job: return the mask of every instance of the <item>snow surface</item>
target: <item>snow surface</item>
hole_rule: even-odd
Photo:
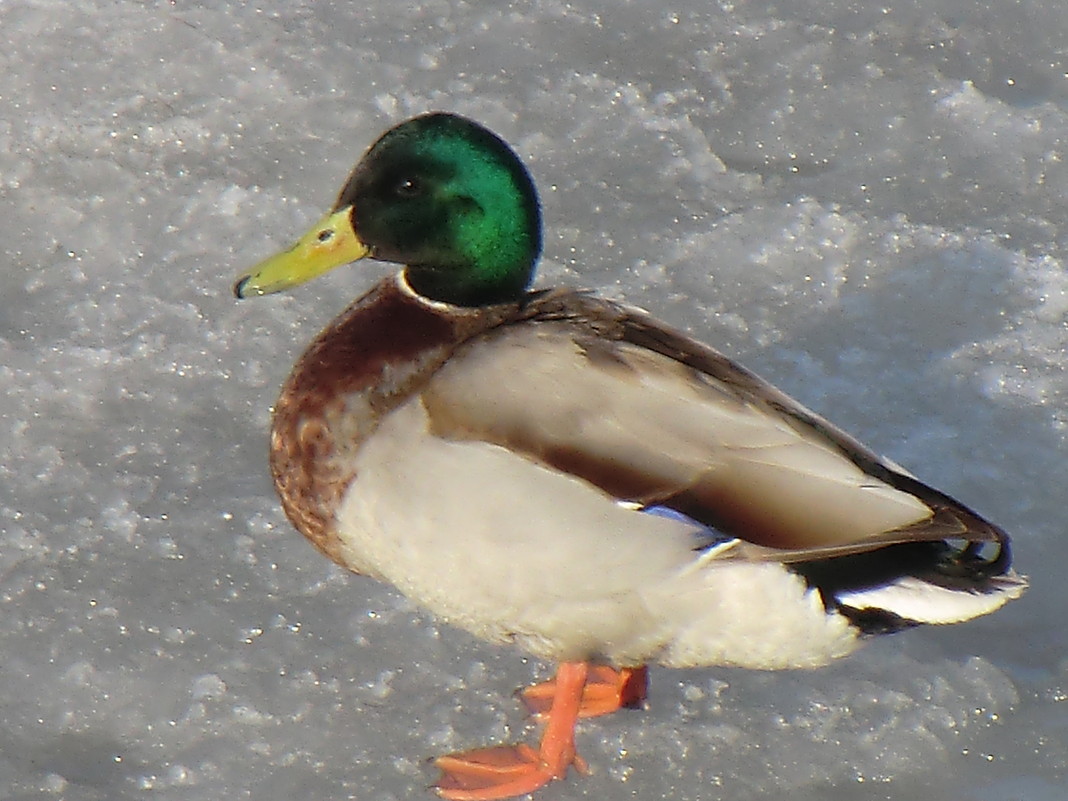
[[[499,131],[526,158],[542,190],[548,234],[541,282],[582,284],[641,305],[730,353],[921,476],[993,517],[1014,534],[1018,566],[1034,584],[1026,598],[979,622],[880,639],[856,656],[819,671],[776,674],[725,670],[653,671],[649,709],[582,724],[579,745],[595,772],[547,787],[538,799],[702,799],[1063,801],[1068,780],[1068,633],[1064,611],[1068,311],[1067,17],[1062,0],[963,2],[959,0],[678,0],[671,2],[282,1],[250,3],[6,0],[0,6],[0,388],[0,800],[429,799],[430,755],[533,734],[511,690],[547,673],[549,667],[441,626],[387,588],[336,570],[290,529],[271,491],[265,456],[269,406],[303,342],[389,268],[345,269],[284,297],[236,303],[229,290],[237,271],[288,242],[330,204],[350,166],[384,128],[416,112],[442,108],[473,116]]]

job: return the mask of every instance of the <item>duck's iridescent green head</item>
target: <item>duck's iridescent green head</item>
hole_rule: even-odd
[[[434,113],[413,118],[387,131],[368,151],[349,177],[333,209],[290,249],[257,265],[237,282],[234,293],[239,297],[266,294],[295,286],[338,265],[368,257],[405,264],[407,280],[414,290],[430,299],[468,306],[510,301],[520,297],[531,282],[541,247],[541,224],[538,200],[532,180],[515,153],[496,135],[474,122],[452,114]]]

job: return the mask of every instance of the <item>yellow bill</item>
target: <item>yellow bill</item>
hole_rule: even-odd
[[[370,256],[370,250],[356,235],[351,224],[351,205],[328,214],[317,223],[289,249],[266,259],[241,276],[234,286],[234,293],[238,298],[275,293],[301,284],[335,267]]]

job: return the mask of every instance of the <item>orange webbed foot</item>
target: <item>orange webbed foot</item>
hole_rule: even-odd
[[[609,714],[623,708],[639,708],[647,698],[648,670],[646,666],[618,669],[603,665],[590,666],[580,702],[578,715],[581,719]],[[556,679],[533,685],[520,691],[519,697],[537,719],[545,719],[551,707],[556,687]]]
[[[553,688],[553,696],[545,714],[546,726],[538,751],[527,745],[493,747],[440,757],[435,764],[443,772],[435,788],[439,795],[451,801],[493,801],[531,793],[555,779],[562,779],[572,765],[582,773],[587,772],[586,763],[575,754],[574,733],[589,668],[586,663],[573,662],[560,665]]]
[[[436,786],[437,794],[450,801],[494,801],[532,793],[555,779],[563,778],[570,764],[582,773],[588,772],[585,762],[572,752],[570,763],[554,766],[545,761],[539,752],[526,744],[516,746],[499,746],[440,757],[434,763],[443,772]]]

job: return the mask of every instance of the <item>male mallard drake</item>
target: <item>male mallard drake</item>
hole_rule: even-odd
[[[642,701],[647,662],[671,666],[728,665],[773,669],[817,666],[855,650],[863,636],[923,623],[954,623],[991,612],[1022,593],[1026,583],[1010,570],[1008,535],[954,499],[922,483],[721,354],[630,307],[571,290],[528,291],[541,245],[540,210],[533,183],[515,153],[493,133],[462,117],[437,112],[411,119],[383,134],[350,175],[333,209],[291,249],[256,266],[235,285],[238,298],[284,290],[340,264],[368,257],[407,265],[351,305],[313,341],[285,383],[273,417],[270,466],[289,520],[324,554],[350,570],[388,582],[441,617],[489,641],[513,643],[560,665],[555,681],[527,690],[526,701],[548,722],[540,745],[489,748],[441,758],[438,792],[449,799],[497,799],[530,792],[582,764],[573,747],[575,719]]]

